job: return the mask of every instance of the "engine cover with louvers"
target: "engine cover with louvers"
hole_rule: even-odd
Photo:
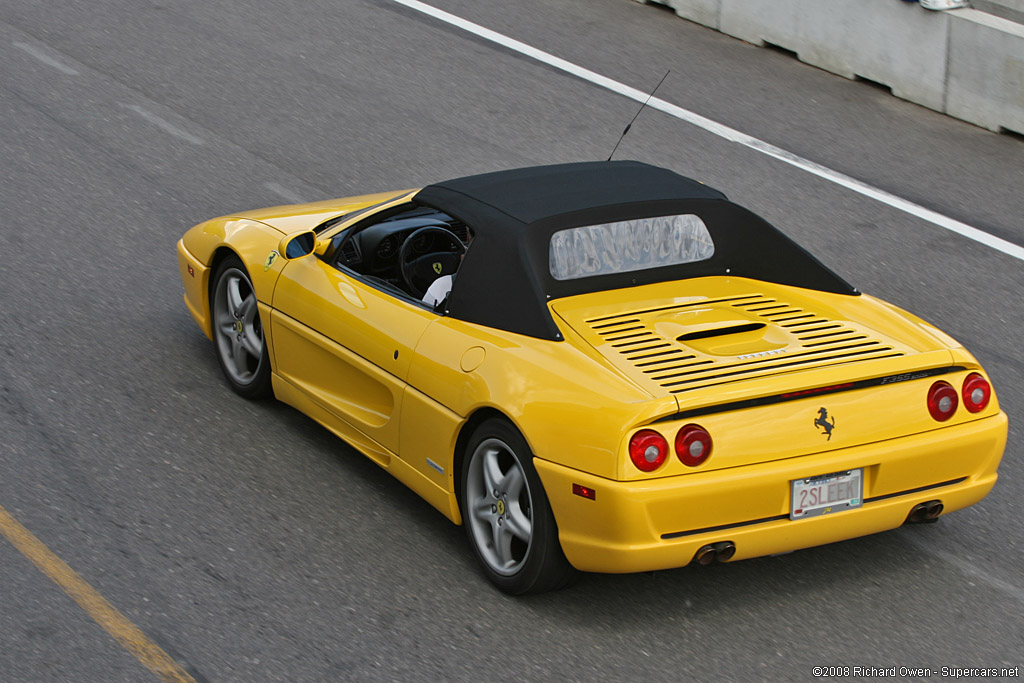
[[[945,348],[940,341],[872,297],[829,294],[740,278],[712,277],[628,289],[623,296],[613,298],[606,292],[600,297],[585,296],[555,300],[551,310],[618,369],[655,395],[678,394],[691,390],[803,370],[911,355]]]

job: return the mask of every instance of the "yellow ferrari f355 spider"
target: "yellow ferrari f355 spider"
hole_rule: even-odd
[[[177,246],[187,308],[211,340],[229,386],[245,397],[275,396],[316,420],[384,468],[456,523],[462,524],[489,580],[508,593],[540,592],[567,585],[579,571],[632,572],[736,560],[795,550],[931,520],[981,500],[995,483],[1008,427],[984,370],[960,344],[919,318],[853,288],[771,225],[714,190],[667,170],[635,162],[591,162],[519,169],[450,180],[419,189],[259,210],[207,221],[189,230]]]

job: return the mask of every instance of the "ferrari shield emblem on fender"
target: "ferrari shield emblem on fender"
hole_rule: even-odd
[[[439,262],[435,262],[431,265],[433,269],[436,274],[440,274],[441,273],[443,268],[441,263]]]
[[[269,270],[272,265],[279,256],[280,255],[276,250],[272,250],[269,254],[265,262],[264,267],[265,272]]]
[[[823,407],[818,410],[818,416],[814,421],[814,425],[822,430],[822,434],[827,436],[827,441],[831,439],[832,432],[835,426],[835,420],[833,416],[830,423],[827,409]]]

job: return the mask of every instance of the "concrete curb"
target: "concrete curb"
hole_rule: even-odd
[[[663,0],[677,15],[756,45],[772,44],[795,53],[800,60],[848,78],[861,77],[889,86],[894,95],[997,132],[1006,130],[1024,134],[1024,25],[973,9],[928,11],[915,4],[890,0],[771,0]]]

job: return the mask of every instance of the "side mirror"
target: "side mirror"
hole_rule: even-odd
[[[313,253],[316,247],[316,236],[314,232],[310,231],[304,231],[286,236],[281,241],[278,251],[288,259],[295,259],[303,257]]]

